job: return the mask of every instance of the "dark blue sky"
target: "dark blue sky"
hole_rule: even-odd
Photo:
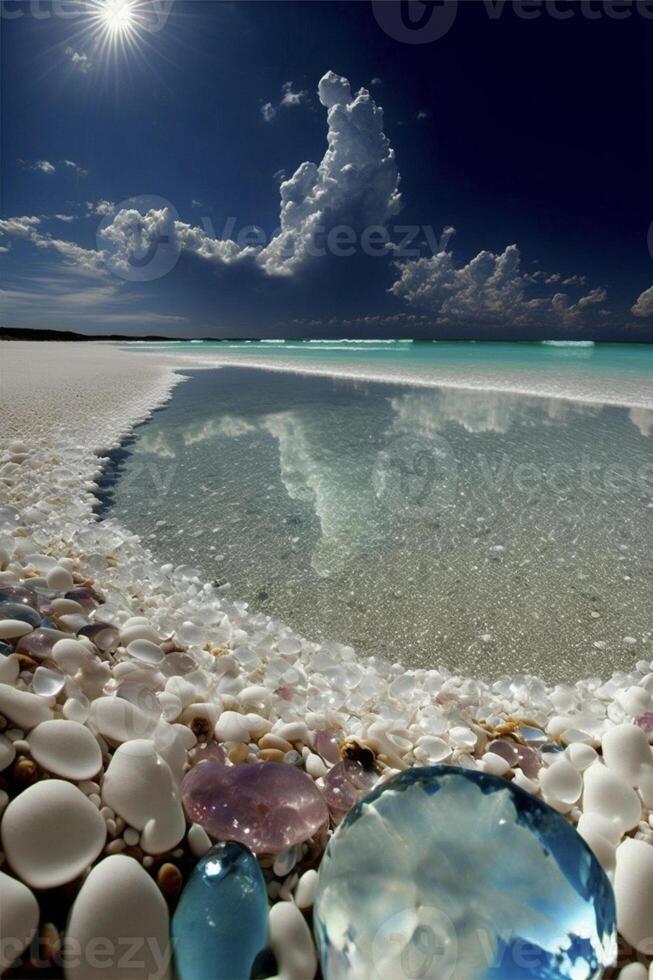
[[[502,4],[467,0],[445,10],[407,3],[403,13],[451,20],[448,32],[427,44],[396,39],[400,2],[379,0],[393,15],[377,15],[369,2],[240,2],[132,0],[130,36],[108,41],[102,7],[131,0],[7,2],[2,23],[2,151],[1,322],[11,325],[139,334],[259,336],[370,336],[585,337],[653,340],[653,260],[646,239],[653,217],[652,160],[653,3]],[[337,158],[292,186],[284,260],[266,260],[280,221],[280,180],[290,178],[304,161],[322,162],[327,140],[327,106],[317,98],[318,81],[329,70],[348,79],[352,89],[328,113]],[[367,255],[361,243],[365,227],[384,223],[396,244],[407,235],[402,226],[420,226],[421,262],[413,255]],[[336,225],[351,228],[354,255],[306,254],[300,246],[316,213],[323,236]],[[251,224],[263,229],[258,244],[243,256],[240,232]],[[167,201],[171,211],[139,229],[138,212],[160,215]],[[236,239],[229,255],[211,239]],[[457,231],[434,248],[433,243],[449,225]],[[370,94],[353,104],[362,85]],[[100,221],[109,234],[97,238]]]

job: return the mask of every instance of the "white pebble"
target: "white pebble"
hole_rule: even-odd
[[[52,718],[52,712],[46,700],[29,692],[20,691],[6,684],[0,684],[0,713],[27,732],[41,722]]]
[[[89,779],[98,773],[102,764],[102,755],[97,741],[86,727],[74,721],[54,720],[44,722],[35,727],[29,735],[28,740],[32,757],[46,770],[68,779],[77,780]]]
[[[57,779],[51,779],[36,783],[25,790],[9,804],[4,813],[1,826],[2,846],[11,867],[27,885],[40,889],[59,887],[77,877],[100,855],[106,839],[106,823],[96,808],[73,784]]]
[[[56,591],[63,592],[72,590],[74,586],[74,580],[70,571],[60,566],[55,566],[46,574],[46,581],[49,588]]]
[[[218,742],[249,742],[249,728],[245,717],[237,712],[231,711],[224,711],[220,716],[215,726],[215,736]]]
[[[109,806],[131,826],[141,832],[141,846],[146,853],[157,854],[173,849],[182,839],[187,828],[177,786],[167,763],[158,756],[153,743],[147,740],[136,739],[125,743],[116,750],[106,771],[102,785],[102,802]]]
[[[549,768],[541,770],[539,777],[540,784],[545,801],[561,812],[567,812],[580,797],[583,785],[582,777],[576,768],[567,759],[561,758],[553,763]]]
[[[295,893],[295,901],[299,909],[309,908],[313,905],[318,879],[318,872],[314,869],[308,869],[299,879]]]
[[[286,980],[312,980],[317,970],[317,959],[313,940],[304,916],[294,903],[282,900],[272,907],[269,914],[269,944],[277,960],[278,974]]]
[[[169,914],[165,900],[152,878],[137,861],[130,857],[118,854],[106,857],[94,867],[84,882],[74,902],[66,931],[66,948],[70,950],[70,958],[64,961],[65,980],[97,980],[99,948],[96,937],[102,937],[102,972],[116,978],[123,972],[132,980],[147,980],[168,975],[167,965],[169,952]],[[128,936],[148,937],[146,942],[139,942],[127,968],[124,959]]]
[[[0,906],[2,910],[2,940],[0,944],[0,972],[4,972],[29,944],[36,932],[39,920],[39,906],[32,892],[21,882],[0,871]]]
[[[193,824],[190,828],[187,835],[188,845],[192,854],[199,859],[204,856],[211,847],[212,843],[205,830],[198,824]]]
[[[641,803],[635,791],[622,777],[599,762],[588,768],[584,774],[583,809],[585,813],[596,813],[613,821],[623,833],[637,826],[641,815]]]
[[[625,839],[617,849],[614,885],[617,910],[617,923],[619,931],[623,938],[638,951],[650,953],[650,945],[653,934],[653,846],[639,840]]]
[[[632,786],[638,786],[641,766],[653,766],[653,757],[646,733],[637,725],[623,724],[608,729],[603,736],[602,741],[603,756],[606,766],[617,773]]]
[[[22,620],[5,619],[0,621],[0,640],[16,639],[33,632],[33,626]]]

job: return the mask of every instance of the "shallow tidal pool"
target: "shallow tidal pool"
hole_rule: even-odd
[[[424,388],[233,367],[195,372],[177,388],[170,402],[139,429],[109,470],[103,510],[137,533],[160,560],[193,565],[210,581],[230,584],[229,597],[245,600],[316,640],[333,639],[353,645],[360,655],[376,654],[414,666],[442,666],[486,677],[528,671],[556,681],[603,675],[653,656],[651,609],[653,588],[653,412],[474,389]]]

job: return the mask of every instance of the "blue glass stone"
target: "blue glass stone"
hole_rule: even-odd
[[[401,980],[412,977],[446,980],[586,980],[599,976],[616,958],[616,917],[613,891],[607,876],[581,837],[557,812],[510,782],[477,771],[441,766],[406,770],[375,789],[352,809],[331,839],[321,864],[314,910],[315,934],[325,980]]]
[[[4,641],[0,641],[0,655],[5,656],[9,656],[13,651],[11,646]]]
[[[172,933],[177,979],[185,980],[249,980],[255,963],[267,946],[268,902],[265,883],[256,858],[244,845],[234,842],[216,844],[201,860],[193,871],[183,891],[172,919]]]
[[[35,628],[41,623],[41,616],[33,607],[21,602],[0,602],[0,619],[23,621]]]

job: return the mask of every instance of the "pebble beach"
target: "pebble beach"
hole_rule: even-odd
[[[336,642],[316,643],[208,583],[189,565],[158,564],[138,537],[110,517],[99,522],[93,510],[105,460],[132,429],[166,401],[183,378],[184,363],[167,354],[140,356],[110,344],[4,342],[0,344],[0,880],[0,970],[7,976],[163,978],[272,977],[306,980],[316,977],[482,976],[466,936],[472,907],[491,907],[496,880],[482,871],[490,850],[516,846],[487,830],[475,790],[486,800],[510,784],[510,799],[573,830],[568,842],[593,869],[580,890],[601,927],[592,931],[592,953],[566,950],[570,964],[530,976],[619,976],[627,980],[653,979],[653,679],[653,650],[634,646],[631,670],[560,685],[522,674],[490,680],[453,674],[444,668],[408,669],[397,659],[359,658],[353,648]],[[366,881],[371,869],[356,835],[377,808],[379,822],[394,829],[376,845],[385,888],[395,875],[426,895],[420,865],[437,845],[437,824],[425,835],[407,816],[381,809],[384,798],[407,802],[425,780],[445,780],[447,771],[477,782],[452,797],[446,830],[478,873],[477,892],[455,913],[449,908],[459,946],[450,962],[431,960],[417,973],[378,949],[378,937],[403,907],[373,901],[374,877],[356,898],[333,889],[339,862]],[[552,868],[540,851],[532,865],[524,842],[521,902],[527,906]],[[333,908],[341,894],[344,911],[367,925],[342,931]],[[502,912],[483,912],[484,928],[500,930],[511,925]],[[616,927],[597,896],[604,886],[608,906],[614,893]],[[563,890],[551,879],[564,935]],[[135,940],[139,954],[124,960],[124,937]],[[214,917],[206,896],[210,887],[223,914]],[[377,801],[356,807],[373,790]]]

